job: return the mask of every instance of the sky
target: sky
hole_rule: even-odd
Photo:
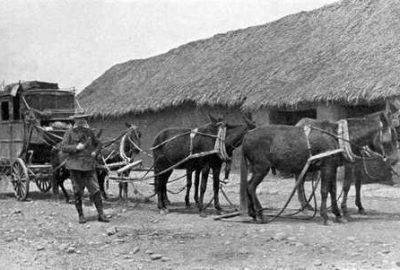
[[[0,0],[0,83],[7,84],[20,81],[39,80],[59,83],[59,87],[75,87],[79,92],[113,65],[135,59],[142,59],[164,53],[179,46],[192,41],[211,37],[216,34],[267,23],[290,14],[315,9],[336,2],[336,0],[130,0],[16,0]]]

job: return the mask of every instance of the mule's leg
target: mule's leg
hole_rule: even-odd
[[[108,199],[107,192],[106,194],[105,187],[105,179],[107,175],[107,172],[102,170],[103,169],[96,169],[96,172],[99,186],[101,194],[104,199]]]
[[[122,190],[123,188],[123,183],[121,182],[118,183],[119,193],[119,200],[123,200]]]
[[[257,168],[253,167],[253,174],[249,182],[248,183],[248,190],[247,190],[249,197],[249,215],[253,217],[254,220],[257,220],[257,216],[262,223],[263,220],[263,216],[262,207],[257,197],[256,190],[258,186],[262,181],[267,174],[268,174],[269,168],[270,167],[267,167],[267,171],[265,168]]]
[[[190,191],[192,184],[192,170],[186,170],[187,175],[186,178],[187,178],[186,189],[185,202],[186,208],[190,208]]]
[[[329,166],[325,166],[321,168],[321,201],[320,214],[323,219],[323,225],[329,225],[329,220],[327,212],[327,206],[326,208],[328,193],[331,195],[332,211],[336,216],[337,218],[340,217],[340,212],[337,204],[336,195],[336,167]],[[334,186],[335,192],[332,191]]]
[[[343,195],[341,206],[342,211],[344,216],[349,217],[350,217],[347,206],[347,200],[349,191],[351,186],[352,180],[354,177],[354,166],[349,164],[346,164],[344,167],[345,172],[342,189],[343,193],[342,197]]]
[[[362,179],[362,175],[361,170],[356,170],[355,176],[355,180],[356,198],[355,203],[358,208],[358,212],[363,215],[366,215],[366,212],[361,202],[361,190],[362,182],[361,184]]]
[[[167,190],[167,186],[168,180],[171,174],[172,174],[172,170],[169,171],[164,173],[161,177],[161,184],[160,186],[161,190],[162,208],[164,211],[164,213],[168,213],[168,210],[167,205],[171,204],[169,200],[168,201]]]
[[[64,183],[66,179],[60,179],[59,181],[59,185],[62,191],[65,198],[66,203],[69,203],[70,199],[68,193],[65,188]]]
[[[166,205],[170,205],[172,204],[168,197],[167,187],[168,179],[167,179],[165,183],[165,186],[163,188],[163,196],[164,204]]]
[[[128,199],[128,182],[124,182],[122,183],[123,185],[123,192],[124,200],[127,201]]]
[[[314,177],[315,175],[312,173],[305,175],[303,180],[302,181],[297,187],[298,201],[300,202],[302,211],[303,210],[309,210],[313,211],[315,209],[308,203],[307,202],[307,198],[306,198],[304,186],[305,182],[305,178],[308,176]],[[295,183],[297,183],[298,177],[300,175],[295,175]]]
[[[119,199],[125,201],[127,201],[128,197],[128,183],[126,182],[120,182],[118,183],[119,189]]]
[[[323,219],[323,223],[324,225],[328,225],[328,218],[326,205],[328,193],[329,191],[329,179],[327,175],[326,176],[325,168],[321,169],[321,199],[320,214]]]
[[[122,184],[123,192],[123,196],[125,201],[129,200],[128,199],[128,182],[124,182],[122,183],[123,185]],[[128,171],[123,172],[123,176],[129,178],[130,174],[130,173],[129,169]]]
[[[218,213],[219,215],[222,209],[220,205],[219,198],[219,193],[220,181],[219,177],[221,169],[221,166],[218,166],[213,168],[213,182],[214,200],[214,206]]]
[[[200,195],[198,207],[199,208],[200,216],[205,216],[204,210],[204,206],[203,204],[204,200],[204,196],[207,186],[208,177],[209,171],[209,167],[205,168],[204,167],[201,171],[202,176],[201,179]]]
[[[331,167],[330,182],[330,191],[329,191],[331,198],[331,206],[333,214],[335,214],[336,218],[336,221],[340,223],[346,222],[346,220],[342,217],[338,206],[337,197],[337,167],[333,167],[332,169]]]
[[[161,215],[162,214],[166,214],[168,211],[165,204],[166,190],[166,183],[168,180],[169,175],[173,172],[171,171],[167,172],[163,174],[159,175],[159,172],[162,172],[165,168],[169,167],[160,166],[157,164],[157,160],[155,161],[154,170],[154,175],[155,173],[154,181],[154,185],[155,193],[157,196],[157,206],[160,210]]]
[[[200,178],[201,170],[199,169],[198,168],[195,172],[195,182],[194,199],[195,201],[197,206],[199,206],[199,190]]]
[[[53,196],[55,199],[58,199],[59,191],[59,169],[55,171],[53,171],[51,182],[52,186],[52,190]]]

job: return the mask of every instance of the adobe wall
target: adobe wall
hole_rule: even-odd
[[[325,104],[321,104],[317,106],[317,119],[320,120],[329,120],[336,121],[347,117],[347,112],[345,107],[340,105],[335,104],[331,104],[327,105]]]

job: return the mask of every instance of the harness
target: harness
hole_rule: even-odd
[[[363,159],[366,157],[357,156],[352,150],[349,133],[347,120],[343,119],[338,121],[338,128],[337,135],[331,133],[325,130],[309,125],[304,126],[304,131],[306,139],[307,147],[311,157],[311,147],[309,137],[311,129],[317,130],[332,136],[338,139],[339,148],[343,151],[344,158],[348,161],[353,162],[359,159]],[[377,153],[379,152],[374,151],[367,146],[362,146],[362,152],[368,157],[372,156],[372,155],[381,157],[383,159],[387,158],[383,144],[383,134],[382,130],[383,126],[382,122],[380,122],[379,137],[379,143],[382,153],[383,154]],[[391,135],[391,128],[388,133]]]
[[[343,119],[338,121],[338,138],[339,148],[343,150],[343,154],[346,160],[353,162],[357,159],[355,158],[361,158],[353,153],[350,143],[350,138],[349,133],[347,120]]]
[[[218,154],[218,155],[222,161],[226,162],[230,160],[230,158],[226,151],[225,138],[226,140],[226,126],[224,123],[220,122],[221,123],[217,123],[218,127],[218,132],[216,136],[215,144],[214,145],[214,149],[209,151],[204,152],[195,154],[193,154],[193,144],[196,134],[211,136],[213,135],[211,135],[202,133],[198,131],[198,128],[192,129],[190,133],[190,137],[189,156],[186,158],[193,158],[198,157],[199,154],[203,155]]]

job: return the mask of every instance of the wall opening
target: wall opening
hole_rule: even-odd
[[[315,109],[308,109],[310,110],[289,111],[285,111],[271,110],[270,113],[270,118],[271,124],[279,124],[290,125],[294,125],[298,122],[303,118],[311,118],[316,119],[317,115],[317,113]]]
[[[385,104],[381,104],[379,105],[369,106],[365,105],[349,106],[345,106],[347,115],[348,118],[353,117],[364,117],[365,115],[380,111],[385,109]]]

